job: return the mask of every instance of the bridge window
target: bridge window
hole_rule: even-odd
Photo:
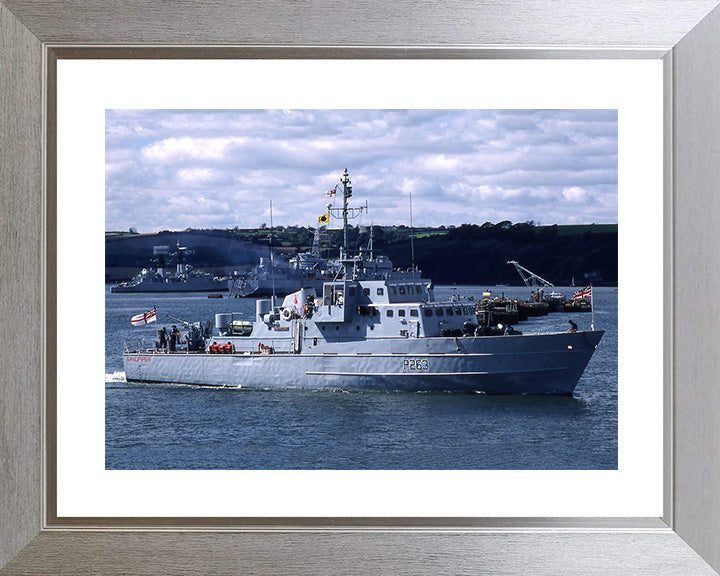
[[[363,293],[365,296],[369,296],[370,292],[370,290],[369,288],[365,288],[363,289]]]
[[[443,309],[441,308],[437,308],[435,311],[436,316],[443,316],[444,314]]]
[[[405,294],[405,287],[403,286],[399,286],[398,291],[399,289],[399,294]]]
[[[399,309],[398,312],[398,316],[401,317],[405,317],[406,314],[404,309]]]
[[[424,311],[425,316],[430,317],[433,315],[433,310],[430,308],[425,308]]]
[[[418,317],[419,315],[419,311],[416,309],[411,309],[410,312],[410,316],[414,317]]]
[[[393,311],[392,309],[388,309],[386,312],[386,316],[389,317],[393,317]]]
[[[411,285],[407,286],[408,294],[413,294],[414,290],[413,286]]]
[[[455,310],[455,314],[458,315],[462,315],[462,309],[460,307],[456,307]]]
[[[380,296],[384,294],[384,288],[380,287],[378,287],[377,290],[377,295],[381,295]]]
[[[451,307],[447,307],[449,308],[446,308],[447,315],[449,316],[453,315],[453,309]]]

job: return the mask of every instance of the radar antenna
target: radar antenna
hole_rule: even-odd
[[[331,204],[327,204],[328,213],[337,219],[342,218],[343,222],[343,253],[340,258],[346,258],[348,253],[348,218],[357,218],[363,211],[367,213],[368,208],[366,202],[365,206],[355,207],[348,207],[348,200],[352,195],[352,187],[347,168],[345,170],[340,182],[343,186],[343,204],[342,208],[333,208]]]
[[[554,287],[554,285],[521,265],[516,261],[512,260],[507,262],[507,264],[511,264],[515,267],[527,287],[539,286]]]

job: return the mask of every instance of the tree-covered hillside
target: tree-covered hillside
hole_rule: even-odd
[[[419,228],[373,226],[372,233],[374,249],[390,258],[396,267],[411,267],[411,235],[413,239],[415,264],[437,284],[521,284],[520,277],[508,261],[514,260],[556,285],[567,285],[574,279],[576,284],[616,285],[618,277],[618,225],[535,226],[532,222],[514,224],[507,222],[474,225],[466,224],[455,227]],[[236,230],[193,230],[153,235],[133,235],[110,233],[106,235],[107,266],[143,266],[152,253],[152,245],[161,243],[174,245],[176,241],[190,245],[194,251],[193,261],[197,266],[218,267],[254,262],[267,251],[271,234],[270,228]],[[289,255],[311,248],[314,229],[301,227],[276,227],[272,232],[272,243],[276,249]],[[324,233],[323,254],[329,257],[336,256],[342,243],[342,230],[329,230]],[[370,239],[370,227],[352,227],[347,231],[350,251],[367,245]]]
[[[617,285],[618,235],[616,225],[575,227],[571,231],[562,226],[538,227],[528,223],[514,224],[504,222],[498,224],[464,225],[446,230],[444,234],[420,235],[414,239],[415,262],[427,277],[431,278],[438,284],[518,284],[522,281],[514,268],[506,263],[510,260],[514,260],[556,285],[569,285],[574,277],[576,284],[593,281],[596,285]],[[406,267],[410,265],[409,240],[397,241],[384,245],[384,251],[393,261],[396,266]],[[376,246],[383,247],[380,242]]]

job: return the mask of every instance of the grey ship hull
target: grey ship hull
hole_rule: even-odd
[[[157,293],[180,292],[195,292],[228,291],[227,280],[221,280],[191,279],[186,281],[156,282],[142,282],[135,285],[118,285],[111,288],[111,293]]]
[[[228,284],[231,290],[243,297],[254,297],[271,296],[275,294],[288,294],[309,286],[317,290],[322,288],[322,280],[308,280],[281,278],[276,278],[274,282],[266,279],[250,279],[246,281],[241,285],[234,289],[232,279]]]
[[[254,389],[285,389],[340,390],[481,392],[491,394],[572,394],[604,331],[586,332],[488,337],[440,338],[390,338],[379,341],[351,341],[305,347],[301,353],[279,351],[274,354],[242,353],[233,354],[132,352],[124,355],[125,374],[129,382],[173,383],[206,386],[236,387]]]

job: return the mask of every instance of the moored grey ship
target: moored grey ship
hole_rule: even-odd
[[[172,272],[165,268],[165,258],[171,255],[169,246],[153,246],[153,256],[158,257],[159,263],[158,268],[145,268],[131,280],[111,287],[111,293],[130,293],[149,292],[154,293],[177,292],[199,292],[228,291],[227,278],[220,278],[208,273],[193,270],[192,266],[186,263],[186,257],[187,248],[182,246],[178,242],[176,250],[172,255],[177,258],[176,270]]]

